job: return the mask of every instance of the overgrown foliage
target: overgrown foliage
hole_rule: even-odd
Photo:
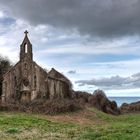
[[[10,61],[6,58],[4,58],[0,56],[0,97],[2,93],[2,85],[3,75],[10,69],[11,65]]]
[[[80,105],[77,101],[78,100],[65,99],[61,99],[57,98],[52,100],[48,99],[37,99],[30,102],[29,103],[9,102],[0,106],[0,111],[14,111],[31,112],[45,114],[55,115],[56,114],[60,113],[73,112],[75,111],[83,108],[84,107]]]
[[[69,112],[73,112],[77,110],[86,108],[87,107],[93,107],[98,109],[99,110],[109,114],[118,115],[120,114],[120,111],[115,101],[111,101],[106,97],[105,93],[101,90],[98,90],[93,93],[95,94],[91,94],[84,92],[77,91],[73,91],[72,96],[72,98],[56,98],[52,99],[44,98],[38,98],[32,101],[26,103],[26,102],[23,103],[19,101],[12,100],[12,99],[6,103],[0,106],[0,110],[18,111],[29,112],[34,112],[39,113],[55,115],[54,114]]]

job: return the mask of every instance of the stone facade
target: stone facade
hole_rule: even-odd
[[[70,81],[63,75],[54,69],[54,68],[49,72],[48,73],[35,62],[33,60],[32,45],[29,40],[27,35],[28,31],[25,31],[25,36],[23,41],[21,45],[20,46],[20,58],[19,62],[8,71],[4,76],[2,91],[3,91],[2,96],[2,102],[16,101],[23,102],[29,102],[35,99],[40,98],[52,99],[55,98],[61,98],[70,97],[70,91],[72,86]]]

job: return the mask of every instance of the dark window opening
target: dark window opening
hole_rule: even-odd
[[[6,96],[7,92],[7,82],[5,82],[4,85],[4,93]]]
[[[36,76],[34,76],[34,87],[36,90]]]
[[[24,64],[25,68],[26,70],[27,68],[27,63]]]
[[[15,75],[14,79],[15,87],[17,84],[17,79]]]

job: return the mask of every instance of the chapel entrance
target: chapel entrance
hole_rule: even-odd
[[[29,91],[22,91],[21,94],[20,102],[22,102],[27,103],[31,101],[31,92]]]

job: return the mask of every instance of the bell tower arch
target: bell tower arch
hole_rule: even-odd
[[[23,41],[21,45],[20,46],[20,60],[21,62],[23,58],[24,60],[25,56],[27,60],[28,59],[32,61],[33,59],[32,47],[32,43],[31,45],[29,38],[28,37],[28,31],[27,30],[23,33],[25,33],[25,36]]]

